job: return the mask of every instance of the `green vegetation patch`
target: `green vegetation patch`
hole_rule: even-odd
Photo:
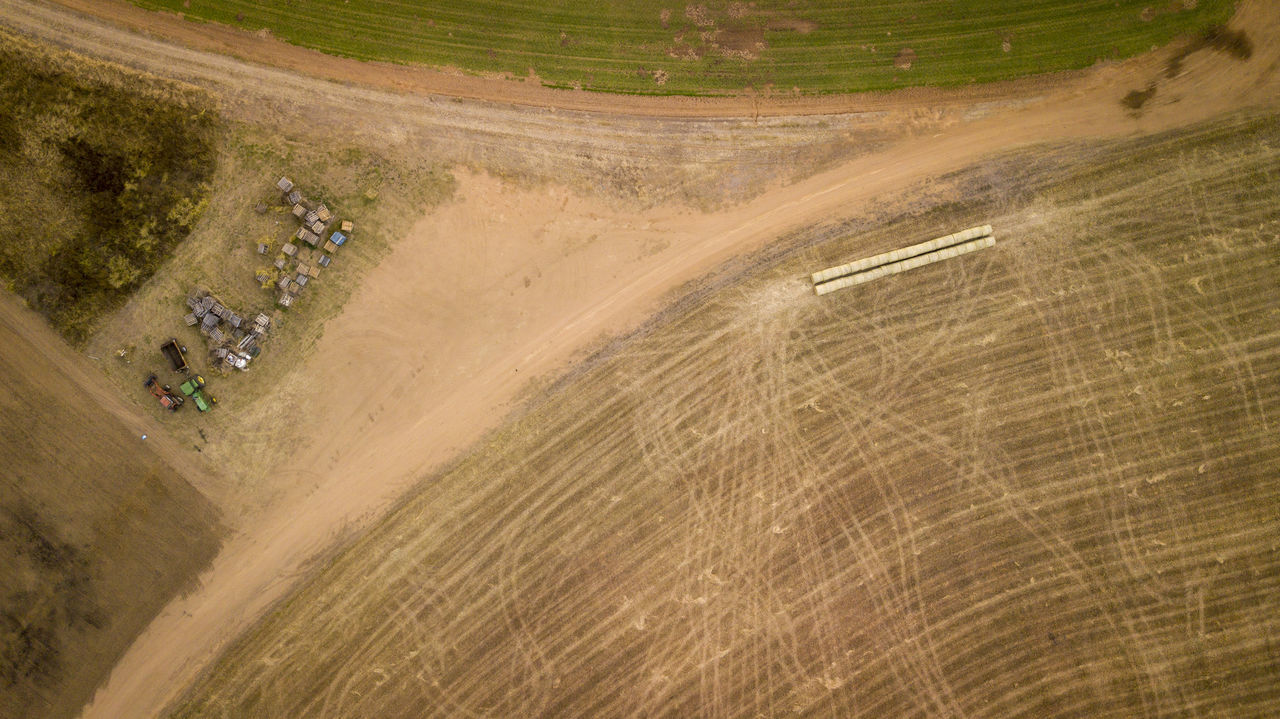
[[[1135,55],[1182,34],[1199,32],[1228,19],[1234,4],[1229,0],[1071,2],[1067,0],[906,0],[896,3],[834,0],[675,3],[650,0],[624,0],[603,5],[590,0],[524,1],[473,0],[412,3],[389,0],[295,0],[285,3],[256,0],[134,0],[143,7],[183,13],[185,17],[269,32],[292,43],[358,59],[457,67],[469,72],[535,77],[546,85],[625,93],[708,95],[737,93],[749,88],[808,93],[843,93],[924,85],[951,85],[999,80],[1037,73],[1085,67],[1097,61]]]
[[[81,342],[104,312],[118,305],[152,274],[176,245],[184,239],[205,208],[221,125],[210,98],[197,90],[40,47],[14,36],[0,35],[0,178],[0,276],[69,338]]]

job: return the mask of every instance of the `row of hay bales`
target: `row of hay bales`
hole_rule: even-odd
[[[931,240],[826,269],[811,275],[816,294],[820,295],[972,252],[994,245],[993,229],[990,224],[967,229]]]

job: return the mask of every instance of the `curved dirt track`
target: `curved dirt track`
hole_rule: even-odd
[[[934,136],[895,145],[717,214],[653,211],[636,232],[659,241],[654,252],[640,258],[599,256],[597,269],[619,280],[573,288],[568,301],[530,309],[529,319],[503,336],[500,347],[466,368],[463,378],[429,401],[387,401],[398,389],[414,383],[418,369],[393,352],[381,360],[382,350],[432,339],[414,317],[415,290],[394,282],[405,258],[394,255],[370,275],[343,315],[332,321],[307,368],[318,386],[340,388],[317,401],[317,416],[352,418],[326,453],[292,468],[300,488],[240,528],[193,594],[175,601],[138,639],[84,713],[91,717],[156,716],[232,640],[293,586],[311,558],[331,546],[341,532],[374,520],[427,470],[436,467],[498,423],[510,409],[527,380],[555,372],[601,336],[634,327],[676,289],[735,256],[754,251],[794,228],[860,212],[873,200],[994,153],[1037,142],[1117,137],[1174,127],[1277,98],[1278,48],[1260,44],[1248,63],[1204,51],[1188,58],[1178,78],[1164,79],[1165,52],[1081,75],[1033,104],[945,129]],[[563,142],[566,114],[462,103],[432,104],[429,98],[341,85],[169,45],[76,16],[6,1],[0,4],[0,22],[51,42],[215,88],[229,104],[252,105],[265,93],[309,93],[328,102],[360,103],[383,111],[382,123],[356,129],[374,136],[392,126],[419,129],[470,113],[489,113],[481,120],[457,121],[452,133],[499,132],[504,121],[513,123],[502,141],[518,152],[530,135],[533,148]],[[1246,4],[1233,23],[1256,37],[1273,36],[1280,11],[1266,3]],[[1161,89],[1140,115],[1132,115],[1118,103],[1127,92],[1155,81]],[[656,120],[618,118],[641,144]],[[428,217],[406,244],[419,243],[433,231]],[[627,139],[619,134],[615,151],[628,153]],[[590,116],[571,119],[584,126],[599,120]],[[354,355],[364,361],[347,364],[333,360]]]
[[[912,107],[799,117],[647,117],[618,114],[603,121],[599,113],[399,91],[383,86],[384,71],[343,60],[340,67],[360,67],[364,73],[328,79],[186,47],[147,35],[140,35],[60,7],[5,0],[0,1],[0,24],[90,56],[205,87],[216,93],[226,116],[320,143],[337,133],[346,142],[427,154],[442,161],[478,166],[507,175],[558,179],[586,188],[607,187],[615,194],[653,202],[686,195],[718,202],[744,190],[751,193],[781,178],[880,146],[893,137],[938,126],[1009,101],[999,100],[974,107],[957,105],[945,109]],[[734,178],[733,187],[719,187],[730,172]]]

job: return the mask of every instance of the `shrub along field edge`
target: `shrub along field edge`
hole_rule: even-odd
[[[205,209],[223,127],[212,98],[200,90],[44,47],[12,35],[0,32],[0,64],[7,69],[0,78],[0,238],[0,274],[9,288],[46,316],[69,339],[82,343],[102,316],[119,305],[152,274],[188,234]]]

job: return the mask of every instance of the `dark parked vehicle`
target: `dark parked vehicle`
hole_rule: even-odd
[[[175,371],[185,374],[189,371],[189,367],[185,358],[185,352],[186,348],[179,345],[175,337],[161,347],[161,351],[169,360]]]

